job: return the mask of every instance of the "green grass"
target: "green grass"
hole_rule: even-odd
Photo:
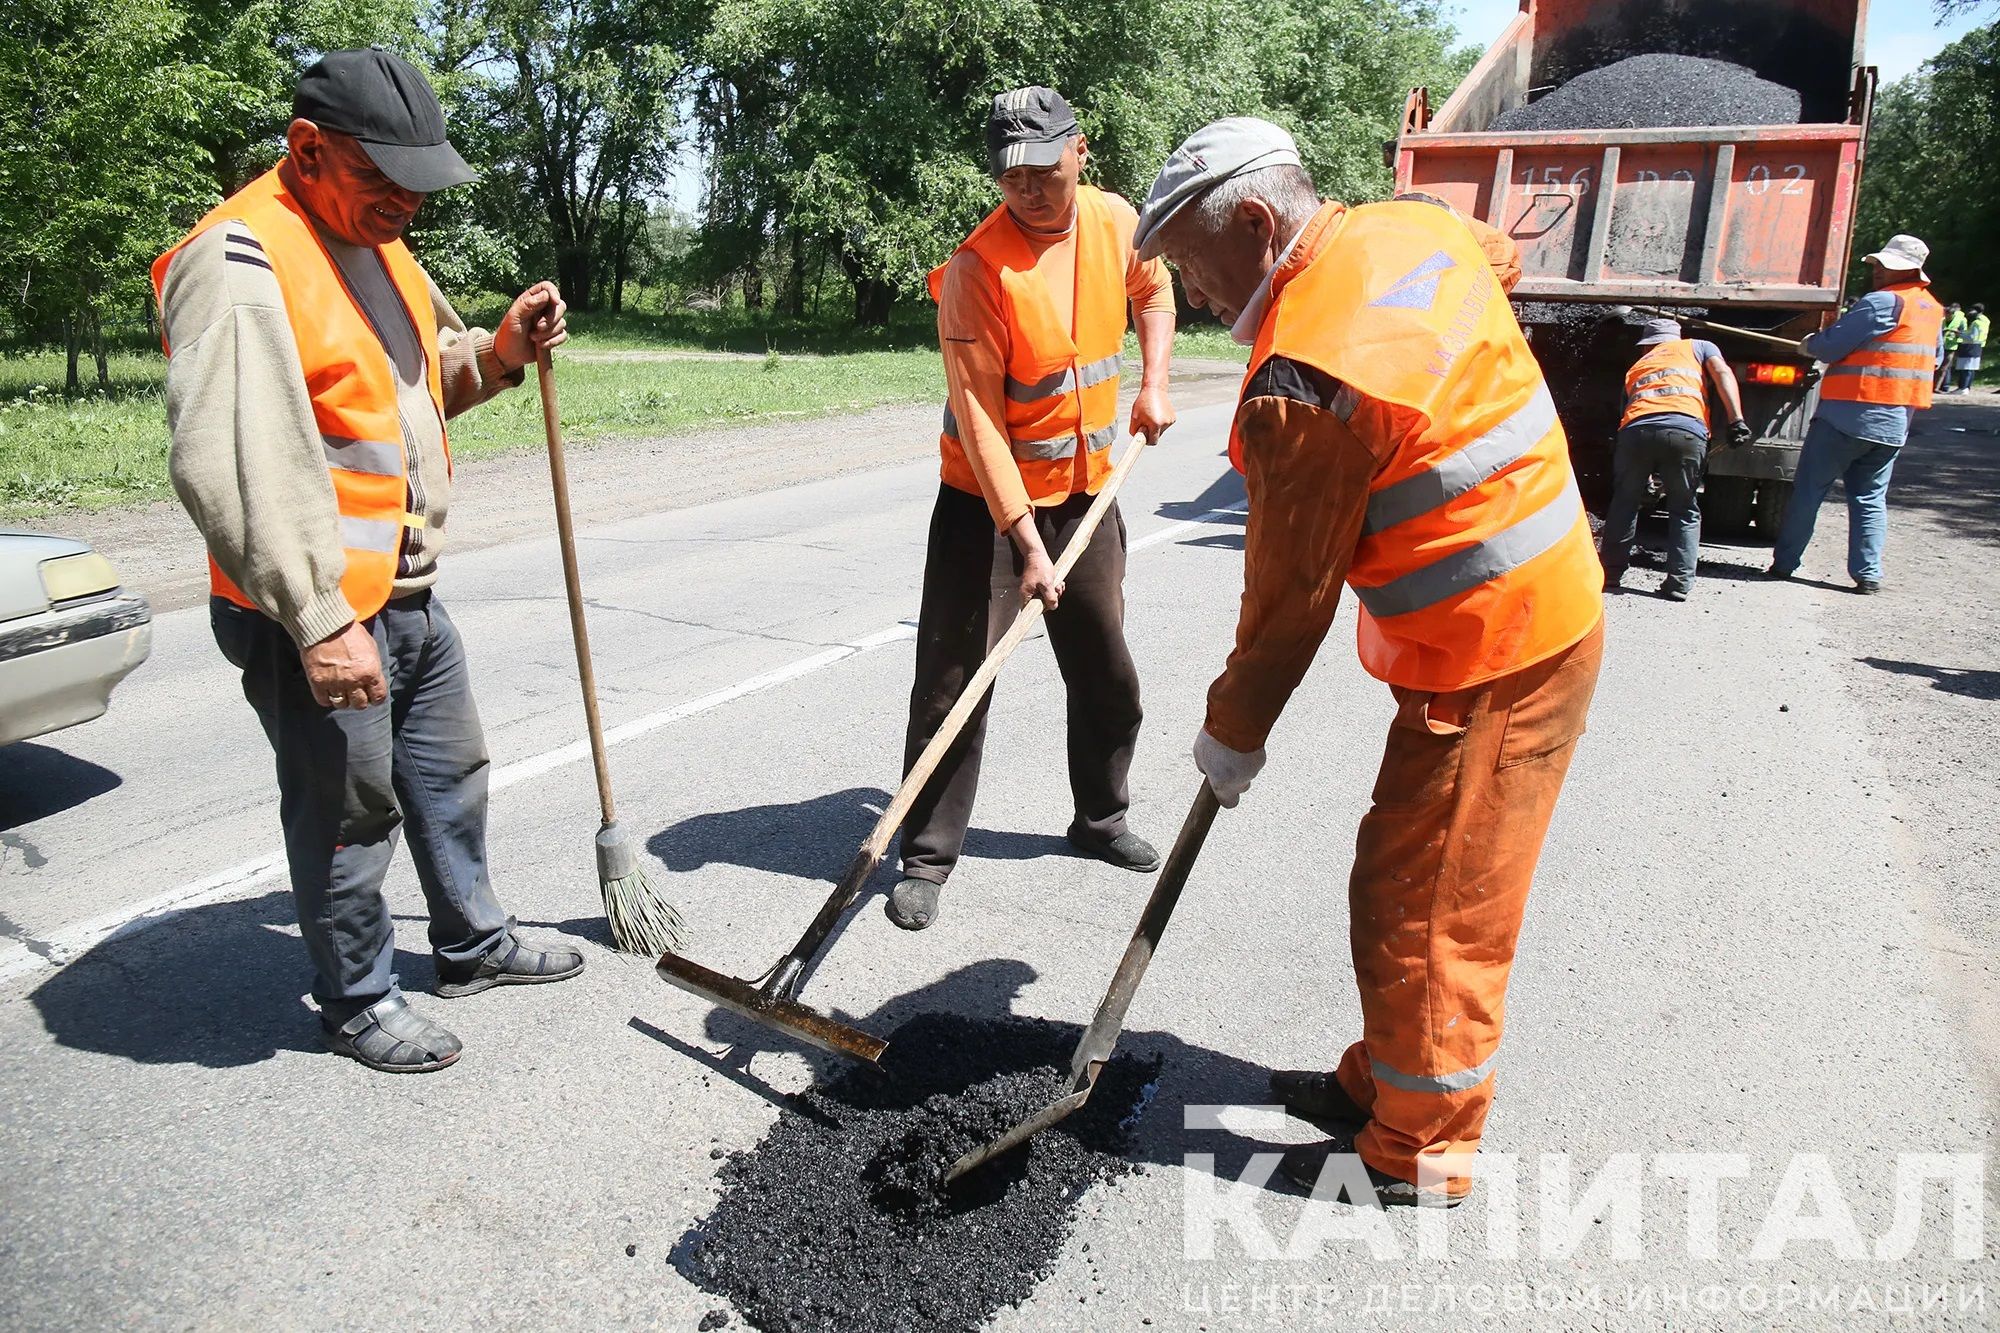
[[[943,375],[931,319],[913,314],[882,330],[847,330],[725,314],[575,316],[571,351],[586,353],[750,352],[752,360],[565,360],[559,381],[566,436],[581,446],[599,440],[661,436],[709,427],[861,410],[873,406],[943,400]],[[63,395],[64,362],[57,350],[0,353],[0,520],[75,510],[90,511],[169,497],[163,356],[141,351],[116,351],[110,358],[111,391]],[[462,461],[541,445],[539,404],[531,383],[454,419],[450,428],[454,456]],[[1245,354],[1218,325],[1206,323],[1181,331],[1176,356],[1244,360]],[[1137,343],[1128,337],[1127,353],[1136,374]],[[86,385],[94,383],[94,363],[83,364]]]

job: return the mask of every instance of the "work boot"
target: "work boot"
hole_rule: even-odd
[[[1344,1184],[1332,1199],[1359,1207],[1418,1207],[1451,1208],[1463,1203],[1470,1193],[1452,1195],[1441,1190],[1421,1189],[1412,1183],[1379,1171],[1363,1162],[1362,1166],[1371,1187],[1371,1197],[1354,1198]],[[1285,1151],[1276,1170],[1284,1179],[1310,1194],[1317,1184],[1330,1157],[1354,1153],[1354,1142],[1351,1134],[1317,1143],[1297,1146]]]
[[[942,885],[929,880],[910,877],[902,880],[895,886],[885,906],[885,912],[892,923],[905,930],[915,931],[927,928],[937,917]]]
[[[406,998],[397,991],[337,1026],[322,1018],[323,1038],[330,1050],[354,1059],[373,1070],[395,1073],[419,1073],[440,1070],[456,1062],[463,1045],[454,1034],[410,1008]]]
[[[1664,599],[1675,602],[1683,602],[1687,601],[1690,589],[1686,583],[1670,579],[1661,586],[1658,594]]]
[[[1140,873],[1149,873],[1158,869],[1161,863],[1157,850],[1147,841],[1127,829],[1109,840],[1089,831],[1083,825],[1073,824],[1067,832],[1068,841],[1085,854],[1125,869]]]
[[[1796,568],[1782,569],[1774,564],[1763,571],[1763,577],[1775,580],[1790,580],[1796,572]]]
[[[1866,595],[1871,595],[1879,593],[1881,585],[1879,580],[1865,579],[1855,579],[1855,590],[1857,594]]]
[[[1619,590],[1622,585],[1623,570],[1612,570],[1607,568],[1604,575],[1603,590],[1607,591]]]
[[[1288,1113],[1334,1133],[1356,1133],[1368,1121],[1369,1115],[1343,1090],[1334,1073],[1326,1071],[1278,1070],[1270,1075],[1271,1092]]]
[[[510,933],[501,944],[473,963],[454,965],[440,959],[437,964],[438,978],[437,995],[447,998],[458,998],[475,994],[496,986],[542,984],[562,981],[578,975],[584,969],[584,958],[578,950],[563,945],[540,951],[528,947]]]

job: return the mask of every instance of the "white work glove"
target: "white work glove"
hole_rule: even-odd
[[[1197,768],[1204,775],[1222,807],[1234,808],[1265,763],[1266,753],[1263,747],[1248,753],[1231,749],[1215,739],[1204,728],[1198,734],[1193,746],[1193,757]]]

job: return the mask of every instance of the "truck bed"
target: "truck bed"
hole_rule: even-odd
[[[1839,303],[1874,74],[1859,64],[1862,12],[1855,0],[1744,0],[1727,6],[1524,0],[1522,11],[1434,118],[1423,89],[1411,93],[1396,150],[1396,189],[1432,194],[1512,235],[1520,247],[1523,273],[1517,299],[1827,309]],[[1494,118],[1568,77],[1648,47],[1690,54],[1719,54],[1799,89],[1807,113],[1841,118],[1795,125],[1486,133]],[[1619,31],[1629,31],[1630,50],[1615,45]]]

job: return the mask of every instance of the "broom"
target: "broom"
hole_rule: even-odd
[[[686,921],[650,880],[629,836],[618,826],[588,636],[573,529],[565,457],[550,350],[538,348],[537,369],[567,600],[603,823],[595,838],[595,851],[607,922],[617,949],[654,958],[685,945],[687,932]]]

